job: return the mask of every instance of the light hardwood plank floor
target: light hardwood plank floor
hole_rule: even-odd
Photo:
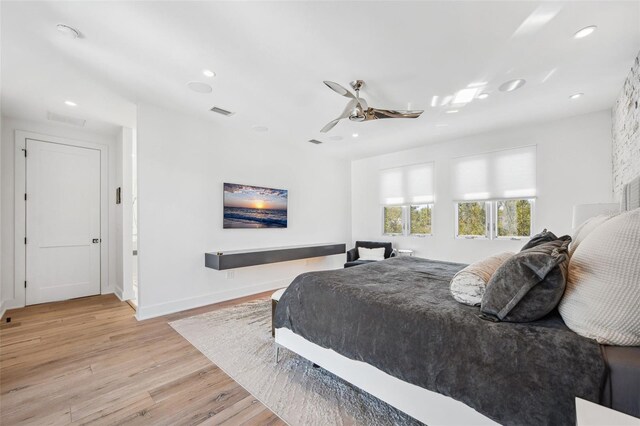
[[[280,419],[191,345],[167,324],[171,321],[258,298],[268,298],[268,293],[257,295],[140,322],[135,319],[133,307],[111,295],[97,296],[32,306],[6,312],[0,327],[0,425],[125,424],[174,425],[237,425],[241,424],[285,425]]]

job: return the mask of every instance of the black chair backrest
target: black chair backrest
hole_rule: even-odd
[[[362,241],[356,241],[355,245],[357,249],[359,247],[367,248],[371,249],[372,248],[380,248],[384,247],[385,249],[384,258],[386,259],[390,257],[393,251],[392,243],[388,242],[384,242]]]

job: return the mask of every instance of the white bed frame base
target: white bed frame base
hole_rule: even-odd
[[[275,330],[276,353],[276,363],[278,359],[278,345],[286,348],[341,378],[416,419],[428,425],[458,425],[462,426],[499,425],[463,403],[443,395],[406,382],[392,376],[364,362],[350,359],[332,350],[324,348],[313,343],[285,328],[279,328]]]

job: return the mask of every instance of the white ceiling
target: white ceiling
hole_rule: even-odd
[[[640,2],[604,1],[552,3],[548,2],[192,2],[1,2],[2,114],[44,120],[47,110],[87,119],[87,128],[106,131],[113,125],[135,126],[135,103],[149,102],[229,126],[248,129],[255,125],[266,126],[271,130],[258,134],[266,143],[296,145],[308,150],[348,158],[359,158],[502,127],[569,116],[611,108],[640,46]],[[333,141],[318,131],[341,112],[347,100],[326,88],[322,80],[331,80],[346,86],[353,79],[364,79],[367,84],[361,94],[373,107],[426,110],[418,120],[381,120],[363,123],[341,122],[328,134],[344,136],[342,141]],[[445,114],[447,107],[430,107],[431,97],[450,95],[476,81],[486,81],[490,98],[465,105],[458,114]],[[528,84],[513,93],[497,92],[498,85],[513,78],[525,78]],[[211,83],[214,92],[204,95],[189,90],[185,84],[193,79]],[[81,30],[81,39],[66,38],[55,30],[59,22]],[[598,30],[586,39],[574,40],[573,33],[588,25],[598,25]],[[237,112],[233,117],[223,117],[207,111],[214,105]],[[554,17],[544,25],[525,26],[542,16]],[[209,80],[200,73],[205,67],[216,71],[217,77]],[[326,142],[320,146],[305,142],[312,137]],[[578,91],[586,94],[576,101],[567,98]],[[77,108],[63,105],[67,98],[78,103]]]

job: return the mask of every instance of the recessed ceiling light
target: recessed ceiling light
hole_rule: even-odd
[[[525,85],[526,81],[527,80],[521,79],[514,79],[516,80],[511,80],[504,83],[499,87],[499,90],[505,92],[510,92],[518,89]]]
[[[77,103],[74,102],[69,100],[67,100],[63,102],[68,106],[74,107],[77,106]]]
[[[204,69],[202,72],[204,76],[211,78],[215,77],[216,76],[215,72],[212,71],[208,69]]]
[[[192,81],[186,84],[192,90],[199,93],[211,93],[213,88],[209,85],[205,83],[196,81]]]
[[[488,98],[489,96],[489,94],[487,93],[482,93],[478,95],[477,98],[483,100]]]
[[[574,94],[568,97],[571,99],[577,99],[583,96],[585,94],[581,93],[578,93]]]
[[[269,130],[268,127],[264,126],[260,126],[256,125],[257,126],[253,126],[252,129],[257,132],[267,132]]]
[[[459,111],[460,110],[455,110],[455,109],[453,110],[447,110],[446,113],[450,114],[454,113],[458,113]]]
[[[354,138],[356,138],[360,135],[357,133],[353,133],[352,136]]]
[[[74,39],[80,37],[80,32],[77,30],[67,25],[61,24],[57,24],[56,28],[58,31],[66,36]]]
[[[339,141],[343,139],[343,137],[338,135],[334,135],[334,136],[329,137],[329,139],[335,141]]]
[[[597,28],[597,26],[593,25],[581,29],[574,34],[574,38],[576,39],[580,39],[588,36],[592,34]]]

